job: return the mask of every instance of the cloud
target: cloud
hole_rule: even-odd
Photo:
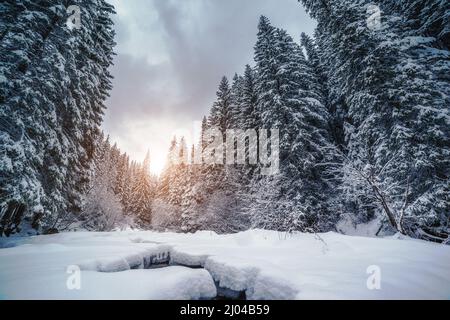
[[[139,158],[143,157],[147,148],[153,149],[157,152],[165,152],[171,137],[161,137],[181,128],[191,128],[192,121],[199,120],[207,112],[214,99],[218,83],[224,74],[231,78],[235,72],[242,73],[245,64],[253,62],[253,49],[256,39],[258,18],[261,14],[266,15],[274,25],[285,28],[297,41],[301,32],[312,34],[315,24],[308,16],[296,0],[226,0],[135,0],[131,1],[109,0],[116,8],[118,14],[114,17],[117,33],[116,40],[118,44],[115,65],[112,69],[114,77],[114,88],[107,103],[108,109],[105,116],[104,130],[119,142],[119,146],[133,157]],[[145,128],[134,129],[133,123],[147,126],[147,132],[156,132],[151,128],[159,128],[160,136],[143,138]]]

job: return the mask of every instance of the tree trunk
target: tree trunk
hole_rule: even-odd
[[[396,220],[394,215],[390,209],[384,196],[377,187],[373,184],[372,183],[372,187],[377,197],[380,201],[385,212],[391,225],[399,232],[403,234],[403,233]]]

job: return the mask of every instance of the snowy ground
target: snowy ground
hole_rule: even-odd
[[[0,249],[0,298],[5,299],[207,299],[217,296],[215,282],[221,287],[245,292],[248,299],[444,299],[450,299],[450,247],[416,240],[391,238],[378,239],[348,236],[332,233],[316,235],[308,234],[287,235],[282,233],[255,230],[232,235],[217,235],[211,232],[200,232],[193,235],[130,231],[125,232],[101,233],[78,232],[10,240],[0,239],[0,245],[9,247]],[[369,265],[380,271],[380,289],[368,290],[367,283]],[[81,289],[68,290],[67,283],[73,280],[74,274],[66,273],[71,265],[79,266]],[[157,269],[147,269],[157,263],[169,262],[170,266]]]

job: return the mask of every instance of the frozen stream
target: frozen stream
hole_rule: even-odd
[[[183,234],[134,231],[104,233],[92,232],[77,232],[25,238],[0,239],[0,290],[0,299],[241,299],[448,299],[450,295],[450,246],[399,237],[375,238],[348,236],[335,233],[328,233],[317,235],[300,233],[289,235],[259,229],[230,235],[218,235],[212,232],[199,232],[195,234]],[[379,276],[380,288],[369,288],[367,284],[371,276]],[[378,274],[374,275],[372,270],[379,270]]]

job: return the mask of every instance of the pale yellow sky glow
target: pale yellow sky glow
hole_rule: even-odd
[[[191,122],[187,121],[183,124],[177,123],[170,119],[164,117],[160,119],[154,119],[135,121],[125,124],[122,130],[123,134],[117,135],[110,134],[111,141],[116,142],[121,150],[127,153],[134,160],[142,162],[149,149],[151,159],[150,170],[154,175],[159,175],[165,166],[167,155],[171,140],[175,136],[178,138],[185,137],[188,147],[192,145],[193,141],[198,139],[199,122]]]

